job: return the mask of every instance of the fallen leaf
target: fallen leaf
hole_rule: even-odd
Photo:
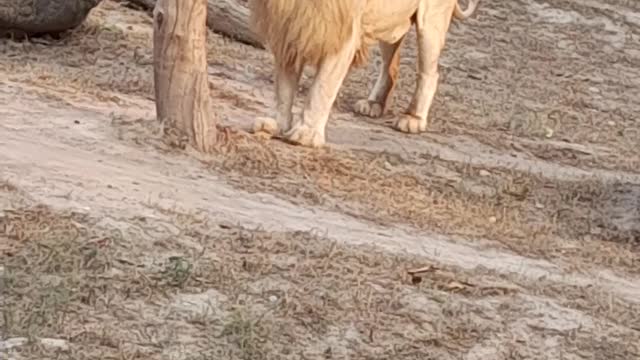
[[[446,288],[449,290],[462,290],[466,289],[470,287],[475,287],[475,285],[465,282],[464,282],[453,281],[448,284],[447,284]]]
[[[428,265],[428,266],[417,268],[412,269],[408,270],[407,271],[409,275],[421,275],[421,274],[434,272],[438,270],[439,269],[432,265]]]

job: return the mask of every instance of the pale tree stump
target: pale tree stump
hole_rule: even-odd
[[[206,49],[206,40],[207,0],[158,0],[154,12],[154,34],[153,38],[154,54],[154,75],[157,118],[165,125],[165,135],[171,133],[186,138],[199,151],[208,152],[212,151],[216,141],[216,124],[211,107],[209,94]]]

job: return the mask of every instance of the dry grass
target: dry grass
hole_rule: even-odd
[[[531,296],[567,299],[563,304],[569,309],[587,310],[597,324],[558,334],[551,323],[532,330],[528,340],[535,343],[548,335],[579,350],[584,359],[607,355],[616,358],[638,356],[638,334],[628,329],[639,316],[640,310],[618,299],[605,303],[578,288],[568,289],[553,283],[509,285],[509,281],[480,269],[472,274],[453,268],[435,268],[417,285],[412,285],[405,272],[408,268],[425,265],[424,260],[410,255],[390,256],[371,248],[343,246],[306,232],[272,233],[212,223],[199,215],[172,213],[171,222],[181,230],[175,235],[156,237],[143,229],[160,226],[143,217],[119,220],[128,224],[127,230],[100,226],[96,220],[72,212],[56,212],[41,206],[6,211],[0,219],[0,238],[17,244],[13,252],[1,256],[5,269],[1,276],[4,292],[0,329],[10,337],[23,336],[33,340],[31,344],[12,349],[27,359],[56,354],[61,358],[185,358],[271,359],[290,358],[401,358],[406,359],[457,358],[485,341],[503,341],[511,320],[526,318],[531,310]],[[65,339],[69,345],[69,350],[53,350],[36,341],[42,338]],[[508,342],[499,351],[510,349],[529,359],[535,349]],[[599,345],[592,342],[594,329],[601,331]]]
[[[163,220],[140,217],[101,222],[104,214],[85,215],[38,206],[0,211],[0,277],[3,338],[23,336],[33,341],[9,352],[27,358],[121,359],[212,358],[247,359],[354,358],[451,359],[488,349],[497,351],[494,358],[561,358],[568,353],[579,359],[631,359],[640,357],[639,306],[597,289],[541,279],[535,282],[478,268],[471,272],[441,266],[411,255],[388,255],[374,248],[344,246],[309,232],[272,232],[219,224],[205,217],[162,210]],[[310,150],[274,142],[265,143],[243,134],[223,132],[220,153],[200,160],[235,186],[250,192],[266,192],[309,207],[322,207],[388,226],[448,235],[463,240],[496,240],[499,246],[527,256],[545,258],[576,271],[600,267],[629,276],[640,274],[638,185],[589,178],[581,181],[559,181],[529,172],[518,172],[499,166],[483,168],[410,151],[401,155],[341,148]],[[559,164],[637,172],[639,127],[632,117],[638,112],[637,91],[637,33],[632,26],[625,49],[611,52],[604,37],[608,28],[575,21],[556,25],[537,20],[536,26],[521,27],[533,21],[528,1],[492,3],[467,27],[453,29],[443,67],[443,82],[433,110],[433,132],[471,138],[498,151],[513,150]],[[69,94],[126,107],[138,97],[152,99],[150,20],[144,15],[107,0],[85,24],[58,42],[0,42],[0,70],[11,81],[32,85],[55,101],[70,100]],[[211,36],[210,45],[212,76],[218,83],[228,78],[235,84],[211,89],[220,106],[262,111],[265,105],[239,85],[272,86],[269,55]],[[133,123],[114,119],[113,126],[128,145],[149,146],[167,156],[181,157],[184,153],[161,142],[156,124],[142,120]],[[355,72],[346,83],[336,111],[348,111],[375,73]],[[398,106],[405,106],[414,83],[412,46],[403,60]],[[619,19],[618,14],[565,0],[552,5],[585,16]],[[413,285],[404,273],[408,267],[434,265],[419,284]],[[43,338],[62,338],[71,346],[66,351],[39,343]],[[11,183],[0,181],[0,193],[19,193]]]
[[[552,162],[570,165],[637,172],[639,154],[635,145],[640,141],[640,130],[634,120],[639,104],[634,94],[640,85],[640,74],[634,65],[640,56],[635,25],[628,21],[616,21],[632,5],[607,2],[600,7],[563,0],[552,4],[561,16],[573,17],[573,21],[553,23],[545,13],[544,6],[521,0],[507,3],[486,4],[473,19],[466,21],[464,26],[453,26],[442,61],[442,80],[433,110],[433,131],[447,136],[465,135],[501,151],[510,150],[515,144],[522,151]],[[152,83],[151,21],[147,14],[129,9],[113,1],[106,1],[94,11],[86,23],[61,40],[42,43],[0,43],[0,50],[7,55],[0,68],[12,80],[59,88],[63,85],[71,90],[79,90],[104,102],[127,103],[127,94],[153,98]],[[209,44],[209,55],[212,74],[219,79],[230,78],[257,87],[271,86],[271,59],[268,53],[255,51],[248,47],[233,43],[211,33]],[[415,81],[415,46],[412,34],[405,48],[394,112],[400,111],[408,104]],[[356,72],[345,83],[337,107],[339,111],[350,112],[354,101],[364,96],[364,90],[374,81],[376,64]],[[247,96],[233,96],[226,90],[213,88],[213,94],[219,102],[237,105],[247,109],[255,106]],[[535,26],[513,31],[533,22]]]
[[[638,258],[629,246],[637,243],[637,227],[620,225],[613,214],[626,211],[637,217],[637,208],[627,200],[615,205],[620,193],[634,187],[593,180],[574,183],[555,183],[530,173],[517,173],[504,169],[480,169],[461,163],[443,161],[437,158],[412,154],[403,159],[387,154],[330,150],[316,152],[274,144],[273,148],[257,143],[244,143],[214,163],[215,168],[230,172],[233,183],[249,191],[267,191],[294,201],[340,209],[371,220],[388,224],[401,223],[427,230],[465,237],[499,239],[508,248],[521,253],[547,257],[578,253],[586,265],[604,253],[595,263],[618,265],[637,271]],[[0,66],[17,81],[36,83],[41,86],[64,84],[107,101],[126,102],[121,94],[152,97],[150,37],[142,29],[149,30],[150,21],[145,14],[121,8],[117,3],[105,2],[85,25],[54,45],[31,43],[2,43],[9,56]],[[569,80],[546,71],[531,72],[548,59],[535,54],[557,42],[545,35],[536,44],[508,37],[511,31],[495,33],[513,22],[530,20],[525,13],[512,13],[496,28],[492,16],[483,13],[483,21],[473,19],[470,25],[479,32],[465,31],[464,36],[452,36],[444,62],[453,57],[460,61],[459,67],[470,73],[476,68],[497,69],[480,85],[472,78],[459,79],[452,74],[446,75],[433,118],[448,118],[447,124],[435,123],[435,129],[447,135],[469,135],[497,149],[504,149],[514,142],[513,134],[528,135],[518,132],[521,127],[508,127],[510,140],[502,131],[486,125],[485,118],[513,121],[504,114],[519,115],[517,111],[504,111],[499,102],[488,102],[481,95],[502,88],[514,65],[500,66],[508,57],[484,58],[473,64],[458,56],[458,48],[472,43],[485,44],[499,53],[511,54],[513,45],[520,44],[518,59],[529,58],[531,70],[511,80],[513,103],[518,104],[518,99],[546,99],[552,95],[558,99],[548,102],[557,107],[570,100],[562,97],[560,85]],[[554,162],[566,163],[564,154],[576,154],[575,149],[584,149],[569,163],[584,167],[635,167],[635,146],[609,137],[602,140],[587,138],[585,131],[604,137],[609,132],[591,131],[578,116],[557,121],[554,138],[571,135],[571,142],[587,142],[581,147],[573,145],[553,152],[536,142],[526,142],[521,147]],[[212,34],[210,46],[216,60],[211,64],[217,75],[248,82],[244,74],[251,73],[254,81],[270,86],[269,56],[225,41]],[[359,97],[369,77],[356,72],[345,85],[339,108]],[[576,59],[594,74],[599,74],[610,55],[586,56],[578,50]],[[245,107],[256,106],[234,91],[213,89],[220,102]],[[412,83],[411,57],[415,49],[409,47],[401,84],[402,89]],[[592,36],[577,45],[585,47],[601,42],[598,31],[590,30]],[[593,156],[591,144],[605,143],[607,157]],[[483,112],[468,111],[476,107],[464,101],[481,98]],[[453,112],[464,105],[465,122],[459,122]],[[442,168],[455,172],[455,178],[443,177],[435,171]],[[544,33],[557,24],[543,24],[535,30]],[[27,59],[34,60],[31,71],[21,71]],[[635,102],[627,101],[620,111],[632,111]],[[506,11],[502,4],[489,6],[499,14]],[[631,123],[625,122],[624,134],[634,134]],[[624,246],[600,244],[600,240],[612,240]],[[603,92],[602,96],[625,95],[617,91]],[[551,113],[570,112],[569,108],[551,109]],[[561,63],[554,68],[564,71],[568,64]],[[399,92],[399,105],[403,104],[405,92]],[[535,116],[535,107],[522,114]],[[615,86],[609,78],[603,78],[607,86]],[[568,244],[559,241],[559,236],[573,241]],[[489,176],[477,176],[483,170],[489,170]],[[524,127],[542,129],[549,124]],[[554,84],[546,87],[541,98],[542,84]],[[52,59],[46,62],[35,61],[42,58]],[[460,94],[463,89],[474,93]],[[453,71],[445,66],[444,73]]]
[[[640,185],[591,178],[581,181],[552,180],[536,174],[500,168],[484,168],[470,164],[447,161],[423,154],[398,155],[357,150],[327,148],[316,150],[294,147],[278,141],[267,142],[243,133],[226,131],[216,156],[199,158],[217,174],[222,174],[231,184],[249,192],[265,192],[298,204],[331,209],[387,226],[403,226],[468,240],[497,240],[503,248],[527,256],[561,261],[575,270],[589,269],[595,265],[635,274],[640,273],[640,256],[637,250],[639,243]],[[123,140],[152,148],[179,157],[181,152],[169,146],[160,138],[154,121],[139,120],[132,123],[123,121],[115,123]]]
[[[444,161],[422,155],[420,164],[391,154],[332,149],[314,150],[295,148],[276,142],[265,143],[242,134],[235,134],[223,144],[220,153],[213,159],[204,159],[218,173],[224,173],[230,182],[245,190],[267,192],[297,203],[334,209],[388,226],[401,225],[468,239],[491,239],[500,241],[504,247],[521,254],[549,259],[561,259],[578,269],[598,265],[623,269],[636,274],[640,270],[640,257],[635,249],[639,243],[637,221],[640,217],[637,194],[640,190],[637,185],[594,180],[576,181],[552,181],[533,174],[500,169],[485,169],[470,165]],[[448,176],[444,177],[437,169],[448,169]],[[124,126],[130,134],[140,130]],[[153,137],[147,134],[139,136],[151,141]]]

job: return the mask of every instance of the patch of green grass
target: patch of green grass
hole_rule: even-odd
[[[179,256],[173,256],[168,259],[162,272],[162,274],[170,286],[183,287],[188,280],[191,276],[193,268],[193,264],[187,259],[183,257]]]
[[[243,360],[261,359],[266,357],[263,345],[264,340],[269,338],[261,324],[263,317],[257,317],[251,314],[250,310],[243,308],[238,308],[225,319],[225,323],[222,331],[221,336],[227,339],[230,343],[235,345],[238,349]]]

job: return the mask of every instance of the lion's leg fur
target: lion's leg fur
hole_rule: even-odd
[[[361,16],[353,14],[363,14],[366,1],[362,0],[250,0],[252,30],[263,39],[274,56],[277,69],[276,81],[277,111],[276,119],[268,118],[259,118],[254,125],[254,131],[274,135],[284,130],[285,134],[292,142],[312,146],[319,146],[325,143],[325,126],[332,106],[340,86],[353,60],[363,61],[365,53],[359,46],[363,43],[360,30]],[[317,68],[317,74],[308,96],[301,121],[292,125],[291,109],[301,71],[305,65]]]
[[[278,66],[276,73],[276,104],[277,112],[276,119],[281,128],[286,131],[291,128],[293,119],[292,110],[295,96],[297,92],[302,69],[298,67],[292,67]]]
[[[438,67],[438,61],[445,42],[448,30],[457,1],[431,1],[428,5],[424,3],[419,6],[416,22],[418,45],[418,68],[416,89],[411,103],[406,113],[395,122],[394,127],[400,131],[410,133],[418,133],[426,131],[428,123],[427,117],[437,88],[439,76]]]
[[[292,143],[313,147],[323,146],[325,142],[325,131],[329,115],[341,86],[352,64],[355,55],[360,45],[360,38],[354,25],[352,35],[338,52],[323,59],[319,65],[316,75],[310,88],[305,104],[302,120],[295,123],[285,136]]]
[[[276,114],[275,119],[271,118],[259,117],[254,124],[254,133],[263,133],[269,137],[279,135],[283,131],[289,131],[292,125],[293,116],[292,110],[302,70],[301,68],[293,66],[288,66],[281,64],[276,64],[275,69],[275,79]]]
[[[374,118],[382,116],[386,110],[389,104],[392,92],[395,87],[399,71],[400,51],[405,35],[400,40],[395,43],[391,44],[381,41],[379,43],[382,59],[381,69],[376,82],[368,98],[357,101],[354,107],[356,113]]]
[[[291,142],[309,146],[319,146],[325,143],[325,127],[339,89],[352,64],[364,61],[368,42],[375,40],[384,40],[392,44],[382,46],[384,61],[381,72],[368,100],[356,105],[356,111],[371,116],[381,116],[387,106],[398,75],[399,53],[402,39],[414,21],[418,35],[418,67],[416,87],[411,104],[405,114],[395,122],[394,127],[403,132],[416,133],[426,131],[428,114],[438,85],[438,61],[452,17],[468,17],[476,6],[478,0],[473,0],[468,9],[462,12],[456,0],[400,0],[399,5],[383,0],[250,0],[252,27],[257,34],[262,36],[273,54],[277,65],[276,93],[277,97],[277,119],[256,122],[256,127],[264,132],[275,134],[280,127]],[[301,120],[292,122],[291,108],[297,88],[300,71],[305,64],[316,68],[317,72],[307,98]],[[391,13],[396,13],[396,17],[384,18]]]

